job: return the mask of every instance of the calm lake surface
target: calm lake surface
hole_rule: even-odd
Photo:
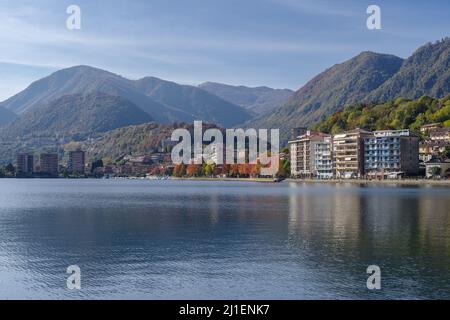
[[[450,188],[441,187],[336,185],[291,183],[270,184],[238,182],[221,182],[110,180],[20,180],[0,179],[0,299],[103,299],[107,298],[142,299],[403,299],[450,299]],[[70,265],[80,265],[82,286],[80,291],[69,291],[66,286],[66,268]],[[381,269],[381,290],[371,291],[366,288],[366,267],[377,264]]]

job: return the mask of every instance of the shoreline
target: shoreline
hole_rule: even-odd
[[[303,179],[293,179],[289,178],[283,181],[291,182],[329,184],[347,183],[352,184],[361,184],[384,185],[431,185],[450,186],[450,180],[437,180],[415,179],[400,179],[396,180],[394,179],[390,180],[386,179],[385,180],[367,179],[335,179],[325,180]]]
[[[245,182],[249,182],[270,183],[275,183],[272,178],[218,178],[198,177],[170,177],[169,181],[170,180],[174,180],[191,181],[228,181]]]
[[[299,183],[322,184],[339,184],[343,183],[352,184],[361,184],[384,185],[415,185],[422,186],[431,185],[442,186],[446,186],[450,187],[450,180],[437,180],[415,179],[381,180],[371,179],[373,180],[365,179],[336,179],[326,180],[304,179],[299,179],[287,178],[280,182],[276,182],[271,178],[217,178],[195,177],[188,177],[182,178],[176,177],[172,177],[168,180],[204,181],[224,181],[247,182],[272,183],[281,183],[285,182],[292,183]]]
[[[326,180],[304,179],[299,179],[287,178],[280,182],[276,182],[271,178],[217,178],[195,177],[186,177],[182,178],[176,177],[172,177],[168,180],[204,181],[224,181],[247,182],[272,183],[281,183],[285,182],[292,183],[300,183],[323,184],[338,184],[342,183],[357,184],[388,185],[420,185],[424,186],[429,185],[435,185],[446,186],[450,187],[450,180],[435,180],[417,179],[379,180],[371,179],[373,180],[365,179],[336,179]]]
[[[156,179],[140,177],[111,177],[110,180],[143,180],[156,181],[160,180],[183,181],[217,181],[240,182],[272,183],[281,183],[285,182],[290,183],[328,184],[351,184],[383,185],[410,185],[425,186],[429,185],[450,187],[450,179],[446,180],[408,179],[389,180],[389,179],[382,180],[372,179],[333,179],[327,180],[305,179],[301,179],[287,178],[281,181],[276,181],[272,178],[219,178],[197,177],[170,177],[167,179]],[[0,178],[0,181],[4,179],[8,180],[12,179],[17,180],[35,179],[56,180],[104,180],[103,178],[86,177],[72,178],[65,178],[61,177],[55,178],[24,178],[6,177],[4,178]]]

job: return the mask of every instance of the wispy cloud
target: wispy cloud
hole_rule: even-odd
[[[291,9],[297,10],[306,14],[313,15],[337,16],[346,17],[356,16],[355,12],[348,9],[348,6],[344,6],[343,3],[346,1],[329,1],[317,0],[313,1],[297,0],[266,0],[272,3],[287,7]]]

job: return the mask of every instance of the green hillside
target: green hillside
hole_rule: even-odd
[[[436,99],[426,96],[424,96],[416,100],[411,100],[400,98],[386,103],[378,104],[365,104],[361,103],[349,106],[325,119],[314,126],[314,130],[335,134],[359,127],[367,130],[404,129],[410,129],[418,132],[422,125],[438,122],[442,122],[446,126],[450,126],[450,95],[442,99]]]

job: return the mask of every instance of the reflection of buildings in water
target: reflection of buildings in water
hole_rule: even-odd
[[[361,202],[360,192],[347,192],[346,187],[337,186],[325,186],[306,184],[301,185],[297,184],[290,184],[289,211],[289,232],[293,235],[297,233],[301,233],[302,237],[310,238],[320,236],[325,236],[332,240],[340,241],[358,237],[360,228]]]
[[[448,209],[450,202],[448,195],[435,191],[431,193],[425,189],[414,189],[397,186],[381,187],[348,186],[339,184],[331,186],[320,186],[308,184],[299,184],[291,183],[289,193],[289,217],[288,224],[290,239],[300,238],[304,241],[313,239],[326,241],[328,245],[339,244],[349,248],[353,247],[372,254],[387,255],[410,256],[411,252],[429,254],[428,250],[449,254],[450,244],[450,214]]]
[[[428,252],[432,251],[441,253],[445,253],[447,257],[450,257],[450,198],[448,194],[441,197],[421,196],[420,199],[418,208],[419,212],[419,225],[418,230],[421,240],[420,247],[424,252]]]
[[[216,225],[219,221],[219,210],[220,212],[219,194],[217,193],[213,193],[210,197],[209,201],[210,205],[210,218],[211,224],[212,226]]]

